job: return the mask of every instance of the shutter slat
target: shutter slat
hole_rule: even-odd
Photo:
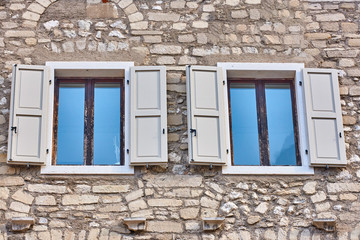
[[[336,167],[346,165],[346,159],[345,144],[343,130],[342,116],[337,71],[332,69],[304,69],[304,87],[308,136],[310,151],[309,150],[311,166],[323,166]]]
[[[12,95],[9,137],[8,164],[23,164],[36,165],[45,163],[46,155],[46,145],[48,110],[48,102],[49,72],[47,67],[43,66],[39,66],[17,65],[15,69],[12,89],[13,87]],[[10,129],[16,127],[16,132]]]
[[[131,67],[130,96],[131,102],[130,113],[130,164],[135,165],[160,164],[167,163],[167,120],[166,87],[166,71],[165,67]]]
[[[222,77],[221,68],[213,67],[191,66],[188,70],[187,75],[190,92],[187,97],[190,98],[190,111],[188,114],[190,115],[189,128],[189,138],[191,150],[191,164],[220,165],[224,165],[226,161],[225,127],[224,100],[223,94],[224,86],[222,82]]]

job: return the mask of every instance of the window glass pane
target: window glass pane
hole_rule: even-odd
[[[85,84],[60,84],[59,87],[58,128],[57,137],[57,165],[83,165],[84,137],[84,116],[85,94]]]
[[[244,84],[234,83],[230,85],[231,122],[232,126],[233,157],[234,165],[260,165],[259,144],[256,103],[256,95],[255,84]]]
[[[120,102],[121,96],[120,87],[120,83],[96,83],[94,92],[95,96],[94,105],[94,157],[93,161],[94,165],[120,165],[120,155],[121,150],[120,145],[120,128],[121,124],[120,109]]]
[[[267,114],[267,118],[269,141],[270,161],[270,165],[296,165],[295,143],[293,123],[292,104],[290,86],[290,84],[265,84],[265,90]]]

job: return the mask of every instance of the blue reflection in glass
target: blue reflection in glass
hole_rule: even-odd
[[[269,139],[270,163],[272,165],[296,165],[295,141],[293,123],[292,104],[290,88],[290,84],[265,84],[266,105],[267,111],[267,119]]]
[[[97,83],[95,84],[94,116],[94,157],[93,161],[94,165],[120,165],[120,127],[121,123],[120,112],[120,83]]]
[[[84,115],[85,93],[85,84],[60,84],[59,87],[58,127],[57,138],[57,165],[83,165],[84,137]]]
[[[240,84],[236,83],[230,85],[231,118],[232,126],[233,155],[234,165],[260,165],[259,143],[258,134],[257,114],[256,103],[256,97],[255,84]]]

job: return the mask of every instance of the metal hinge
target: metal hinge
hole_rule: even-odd
[[[53,83],[52,82],[52,80],[49,80],[49,84]]]
[[[306,156],[308,154],[308,150],[306,148],[305,152]]]
[[[46,153],[48,154],[49,153],[49,149],[46,149]]]
[[[127,154],[129,154],[129,149],[126,150]]]
[[[302,81],[299,81],[299,85],[302,86]]]
[[[190,133],[192,134],[193,132],[195,137],[196,135],[196,129],[190,129]]]
[[[129,86],[129,84],[130,80],[128,80],[126,81]]]
[[[14,133],[17,133],[17,127],[12,126],[10,129],[12,131],[14,131]]]
[[[223,81],[223,85],[227,84],[226,83],[224,79]]]

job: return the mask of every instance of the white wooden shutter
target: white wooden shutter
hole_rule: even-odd
[[[221,68],[217,67],[192,66],[187,69],[188,85],[188,91],[189,115],[189,143],[190,147],[189,151],[190,155],[190,163],[194,164],[217,165],[222,165],[226,163],[225,123],[224,104],[224,91],[225,85],[223,81]]]
[[[45,161],[47,152],[46,147],[48,103],[49,72],[47,67],[41,66],[15,65],[13,73],[14,76],[12,86],[12,88],[10,122],[8,145],[8,164],[43,164]]]
[[[304,89],[306,109],[307,128],[308,132],[310,161],[312,166],[342,166],[346,165],[346,159],[345,146],[340,99],[338,80],[338,74],[336,70],[330,69],[304,69]]]
[[[156,164],[167,163],[167,118],[166,83],[166,68],[162,66],[157,66],[155,67],[132,67],[130,75],[130,97],[131,101],[130,112],[130,161],[131,165],[137,165]]]

